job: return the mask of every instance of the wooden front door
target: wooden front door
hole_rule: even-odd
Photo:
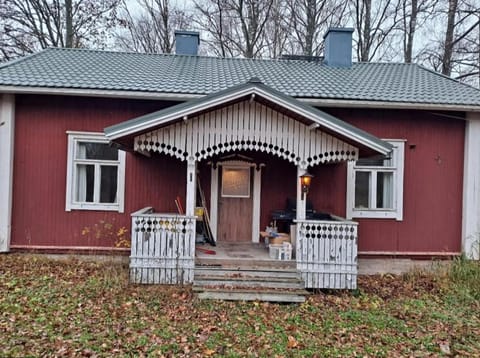
[[[249,166],[222,166],[220,171],[218,201],[218,230],[217,235],[218,237],[217,242],[252,242],[252,217],[253,207],[252,168]]]

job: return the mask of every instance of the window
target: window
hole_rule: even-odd
[[[404,160],[404,140],[385,140],[394,146],[391,156],[388,158],[372,158],[360,159],[356,162],[349,162],[348,166],[347,189],[347,216],[349,219],[354,218],[386,218],[395,219],[401,221],[403,218],[403,182]]]
[[[246,198],[250,198],[250,167],[232,167],[222,166],[222,197]]]
[[[125,160],[125,152],[112,147],[108,144],[108,140],[101,133],[90,133],[68,132],[68,151],[66,207],[67,212],[73,209],[90,210],[107,210],[123,212],[124,208],[123,198],[124,194]]]

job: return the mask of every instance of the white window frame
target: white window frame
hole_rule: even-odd
[[[109,143],[109,141],[102,133],[67,131],[68,141],[66,187],[66,211],[77,210],[117,211],[123,214],[124,210],[125,174],[126,153],[122,150],[118,150],[118,161],[86,160],[80,160],[88,164],[93,164],[97,166],[104,164],[112,164],[118,166],[117,189],[117,203],[102,203],[98,202],[98,194],[95,195],[95,202],[89,203],[78,202],[75,200],[76,170],[76,165],[79,161],[75,159],[75,155],[79,142],[86,142]],[[95,187],[94,192],[99,193],[100,177],[99,179],[100,171],[96,167]]]
[[[394,162],[391,167],[373,166],[358,166],[356,162],[352,161],[348,162],[347,177],[347,193],[346,214],[348,219],[359,218],[395,219],[398,221],[403,221],[403,198],[404,176],[404,158],[405,144],[406,140],[392,139],[383,139],[394,146],[394,153],[393,158]],[[361,209],[355,208],[355,177],[357,171],[368,172],[372,173],[371,177],[370,202],[376,203],[376,173],[379,172],[389,172],[393,173],[393,209],[387,209],[363,208]]]

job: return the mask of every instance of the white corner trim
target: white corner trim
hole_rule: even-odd
[[[258,170],[254,167],[252,168],[253,172],[253,200],[252,221],[252,243],[259,243],[260,230],[261,200],[261,166],[259,166]]]
[[[468,258],[478,260],[480,259],[480,113],[467,113],[465,133],[464,167],[463,184],[463,204],[462,227],[462,251]]]
[[[14,148],[15,114],[15,96],[11,94],[4,94],[0,96],[0,199],[0,252],[7,252],[10,250],[11,234],[12,210],[13,192],[13,170]]]

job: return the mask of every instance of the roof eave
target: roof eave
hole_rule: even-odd
[[[181,93],[125,90],[89,89],[60,87],[40,87],[18,86],[10,86],[0,85],[0,93],[24,94],[60,95],[111,98],[115,98],[153,100],[160,100],[177,101],[181,102],[204,97],[207,95],[203,94]],[[480,105],[458,104],[426,103],[401,102],[343,99],[334,99],[301,97],[294,97],[298,100],[314,106],[323,107],[358,108],[387,109],[435,110],[447,111],[474,112],[480,112]]]

